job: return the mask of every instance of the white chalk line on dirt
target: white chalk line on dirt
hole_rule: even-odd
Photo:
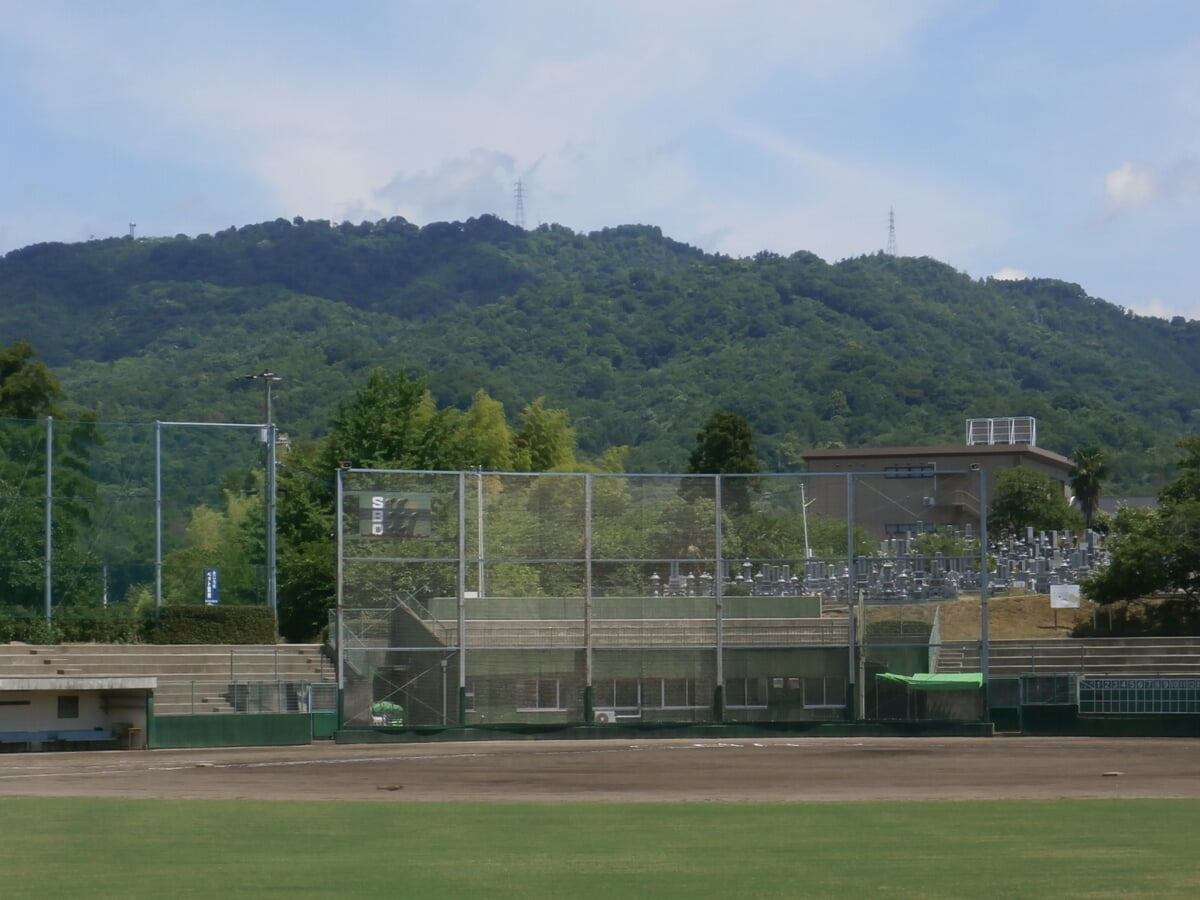
[[[172,771],[197,767],[230,769],[247,768],[262,768],[319,765],[335,765],[373,763],[470,759],[509,759],[524,756],[569,756],[654,751],[710,749],[740,749],[748,746],[767,747],[773,745],[759,744],[749,745],[725,743],[662,746],[646,745],[632,745],[624,747],[584,747],[556,750],[539,750],[533,747],[524,753],[510,750],[489,752],[434,753],[413,755],[374,757],[351,757],[339,759],[316,759],[220,762],[182,764],[175,766],[151,766],[147,771]],[[775,746],[800,746],[791,744]]]
[[[149,765],[134,763],[105,766],[91,766],[83,770],[73,768],[25,770],[9,774],[0,772],[0,781],[41,778],[101,776],[142,772],[172,772],[196,769],[245,769],[348,765],[470,759],[497,759],[524,756],[573,756],[618,753],[742,749],[801,748],[799,743],[773,743],[698,742],[687,744],[637,744],[620,747],[584,747],[554,750],[540,750],[532,747],[525,753],[511,750],[487,752],[433,753],[427,754],[311,759],[221,762],[208,759],[185,760],[175,764]]]

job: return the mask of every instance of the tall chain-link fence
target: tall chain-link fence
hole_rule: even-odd
[[[42,418],[37,420],[0,419],[0,615],[40,617],[58,620],[95,616],[98,609],[128,605],[211,602],[262,605],[266,599],[265,430],[261,425],[212,423],[114,423]]]
[[[436,473],[347,469],[339,472],[339,605],[334,621],[342,662],[343,726],[511,724],[557,726],[574,723],[784,722],[873,718],[983,718],[979,698],[955,705],[892,692],[875,677],[880,672],[908,674],[932,672],[941,642],[935,602],[986,590],[980,571],[978,510],[966,513],[966,525],[937,524],[938,550],[923,550],[921,525],[903,508],[905,529],[891,529],[874,511],[888,494],[902,507],[908,500],[887,475],[670,476],[589,474]]]

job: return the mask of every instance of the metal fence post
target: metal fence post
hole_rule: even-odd
[[[862,720],[864,712],[865,697],[861,695],[858,674],[858,659],[859,651],[858,642],[859,628],[858,619],[862,613],[857,604],[858,599],[854,533],[854,477],[852,473],[846,473],[847,529],[847,631],[848,697],[851,707],[849,711],[851,720]]]
[[[44,587],[44,614],[47,622],[52,621],[53,583],[53,533],[52,529],[53,509],[53,416],[46,416],[45,504]]]
[[[466,473],[461,471],[458,475],[458,529],[457,619],[458,651],[459,659],[458,724],[465,725],[466,670],[467,661],[465,649],[466,639],[466,567],[467,563],[465,495],[466,483]]]
[[[344,497],[343,470],[339,467],[335,473],[335,517],[336,559],[335,594],[336,610],[334,643],[336,664],[337,728],[341,729],[344,724],[345,655],[344,626]]]
[[[715,548],[718,572],[715,581],[715,642],[716,664],[715,679],[716,683],[713,700],[713,712],[715,721],[720,722],[724,717],[724,663],[723,606],[724,596],[721,566],[724,556],[722,517],[722,476],[716,474],[714,486],[715,514]]]
[[[157,613],[162,604],[163,582],[163,514],[162,481],[162,452],[161,443],[162,421],[155,421],[155,608]]]
[[[987,472],[982,467],[979,473],[981,554],[980,633],[980,650],[981,670],[983,681],[983,720],[988,721],[990,717],[989,706],[989,673],[990,665],[989,642],[989,612],[988,607],[989,589],[988,540],[987,515]]]
[[[584,675],[585,685],[583,701],[584,724],[590,725],[594,723],[593,652],[592,618],[593,610],[593,591],[592,587],[593,575],[593,538],[592,525],[593,507],[592,503],[594,482],[592,474],[584,474],[584,564],[585,568],[584,595],[584,656],[585,670]]]

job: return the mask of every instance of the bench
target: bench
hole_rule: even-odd
[[[65,744],[104,743],[116,741],[117,737],[109,731],[98,728],[89,730],[24,731],[20,732],[0,732],[0,744],[23,744],[27,746],[58,743]]]

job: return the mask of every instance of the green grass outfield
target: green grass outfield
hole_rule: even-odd
[[[1056,898],[1195,898],[1200,882],[1200,800],[728,804],[408,803],[401,801],[363,803],[0,798],[0,890],[6,898],[369,897],[426,898],[764,898],[773,897]]]

